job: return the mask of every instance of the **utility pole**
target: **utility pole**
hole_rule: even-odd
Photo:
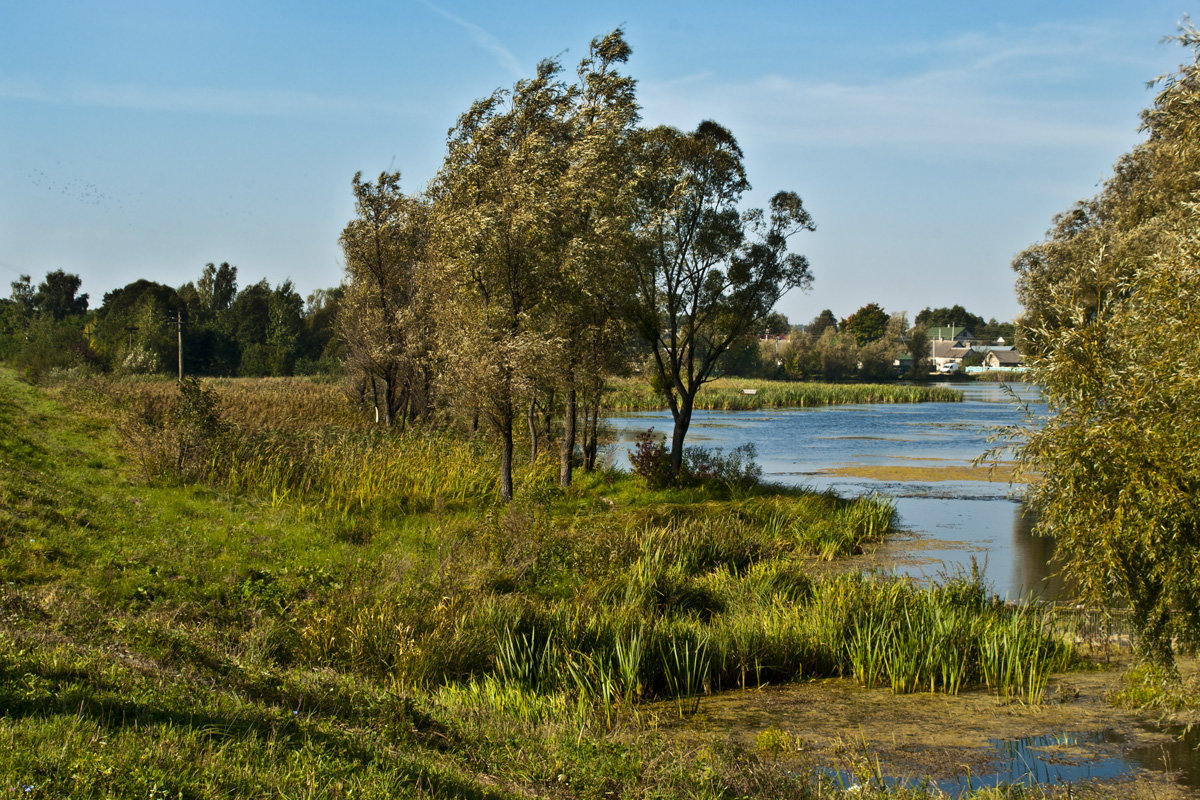
[[[178,311],[174,311],[174,320],[176,325],[177,331],[178,367],[178,379],[181,383],[184,376],[183,365],[182,327],[184,323],[182,319],[182,314]]]
[[[124,327],[128,333],[128,351],[132,353],[132,341],[133,333],[139,329],[139,327],[134,325],[128,325]]]

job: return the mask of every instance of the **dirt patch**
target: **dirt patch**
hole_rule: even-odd
[[[800,738],[800,751],[777,754],[784,768],[803,769],[818,765],[849,770],[853,763],[877,765],[880,773],[891,778],[940,781],[961,780],[963,775],[990,776],[1003,772],[1004,751],[1036,737],[1040,752],[1061,763],[1085,765],[1119,765],[1122,796],[1191,797],[1194,790],[1177,783],[1150,755],[1173,740],[1143,715],[1110,706],[1105,697],[1119,686],[1124,664],[1055,676],[1041,704],[1003,703],[982,689],[951,696],[940,694],[893,695],[888,689],[863,689],[849,679],[831,679],[726,693],[703,700],[695,717],[678,724],[679,736],[698,742],[718,737],[755,751],[762,733],[772,728]]]

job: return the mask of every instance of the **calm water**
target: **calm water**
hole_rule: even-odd
[[[1172,739],[1166,743],[1123,750],[1104,747],[1125,742],[1125,737],[1109,729],[1087,734],[1075,732],[990,741],[990,746],[994,754],[990,768],[975,774],[963,774],[933,783],[947,796],[958,797],[985,788],[1017,784],[1027,785],[1071,783],[1118,778],[1141,768],[1154,772],[1173,772],[1178,783],[1193,789],[1200,788],[1200,766],[1197,762],[1196,749],[1200,742],[1200,728],[1167,728]],[[839,770],[827,770],[828,774],[841,786],[852,786],[856,781],[850,774]],[[919,782],[884,776],[882,783],[890,787],[917,786]],[[1075,751],[1064,752],[1065,747]]]
[[[982,568],[994,592],[1012,599],[1031,595],[1053,600],[1064,592],[1051,564],[1053,542],[1030,535],[1032,521],[1023,511],[1018,488],[1003,482],[908,480],[882,480],[824,472],[832,468],[881,467],[962,467],[996,444],[987,442],[990,433],[1002,426],[1019,424],[1023,418],[1018,400],[1037,412],[1045,411],[1036,386],[1012,385],[1013,394],[996,384],[963,385],[963,403],[877,404],[735,412],[696,411],[686,441],[691,445],[729,449],[748,442],[755,444],[765,479],[853,496],[877,492],[895,499],[901,525],[911,533],[887,544],[880,555],[897,562],[896,572],[930,579],[969,568],[973,558]],[[613,451],[621,458],[637,433],[651,427],[669,436],[673,424],[668,410],[629,415],[609,420],[621,437]]]
[[[880,554],[901,573],[923,578],[935,578],[968,568],[974,558],[994,592],[1013,599],[1032,595],[1051,600],[1069,594],[1053,568],[1053,541],[1031,535],[1032,520],[1023,511],[1019,488],[1002,482],[907,480],[881,480],[828,473],[831,468],[967,466],[990,447],[989,434],[1002,426],[1020,424],[1023,418],[1018,400],[1037,414],[1046,411],[1036,387],[1014,385],[1015,397],[996,384],[962,386],[964,402],[885,405],[862,405],[749,412],[696,412],[687,444],[728,449],[749,442],[755,443],[765,479],[835,492],[848,497],[878,492],[895,499],[901,525],[910,532],[886,543]],[[1117,777],[1137,768],[1177,771],[1180,783],[1200,790],[1200,726],[1189,730],[1167,730],[1174,738],[1165,745],[1127,749],[1111,746],[1122,741],[1107,731],[993,741],[995,767],[984,774],[965,775],[937,784],[954,798],[972,788],[1009,783],[1039,784]],[[630,415],[609,420],[621,437],[611,452],[624,463],[634,435],[651,427],[668,436],[672,426],[669,411]],[[1063,746],[1081,749],[1075,757],[1064,757]],[[850,776],[834,772],[835,777],[850,785]],[[903,785],[902,779],[885,778],[885,783]]]

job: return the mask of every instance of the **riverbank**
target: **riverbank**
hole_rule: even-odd
[[[1057,597],[1063,583],[1055,577],[1052,541],[1031,534],[1033,518],[1022,513],[1021,486],[1011,484],[1011,455],[1000,453],[995,464],[980,465],[975,459],[998,444],[988,437],[1028,422],[1023,412],[1046,413],[1035,385],[965,384],[954,387],[963,393],[962,402],[858,405],[728,412],[700,411],[693,416],[688,438],[697,445],[728,449],[747,442],[755,445],[765,480],[853,497],[881,494],[896,504],[899,525],[908,532],[883,544],[891,563],[904,574],[927,578],[970,568],[972,559],[985,566],[990,590],[1011,598],[1030,596]],[[670,413],[659,411],[617,416],[608,421],[623,446],[647,428],[670,432]]]
[[[847,556],[874,547],[891,529],[892,507],[877,499],[848,500],[798,489],[713,483],[652,492],[624,473],[584,473],[569,491],[558,490],[547,462],[518,465],[518,503],[505,507],[469,476],[491,472],[489,447],[421,434],[324,437],[319,420],[302,420],[312,428],[267,429],[270,419],[291,419],[289,386],[255,402],[276,412],[228,420],[204,411],[236,407],[230,398],[162,408],[96,382],[39,390],[0,374],[0,786],[26,797],[640,797],[838,797],[813,775],[782,768],[769,753],[737,745],[698,745],[676,738],[668,720],[688,718],[720,698],[817,676],[853,675],[858,682],[969,693],[975,685],[1009,701],[1040,705],[1049,672],[1072,661],[1069,642],[1049,636],[1040,616],[993,603],[969,580],[930,593],[905,583],[846,574]],[[963,655],[970,669],[911,656],[926,651]],[[950,621],[945,647],[925,647],[939,620]],[[1002,678],[1000,665],[1028,663],[1042,667]],[[322,503],[328,493],[355,502]]]

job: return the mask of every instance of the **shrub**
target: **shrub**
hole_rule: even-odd
[[[629,457],[635,474],[644,479],[648,488],[663,488],[671,481],[670,457],[665,441],[665,436],[659,435],[652,428],[637,434],[634,447]]]
[[[755,460],[758,452],[752,442],[734,448],[726,454],[719,448],[687,447],[684,451],[682,468],[678,476],[671,476],[671,457],[664,438],[651,429],[637,434],[634,447],[629,457],[634,473],[644,480],[648,488],[659,489],[669,485],[714,484],[739,488],[747,488],[756,485],[761,478],[762,470]]]

